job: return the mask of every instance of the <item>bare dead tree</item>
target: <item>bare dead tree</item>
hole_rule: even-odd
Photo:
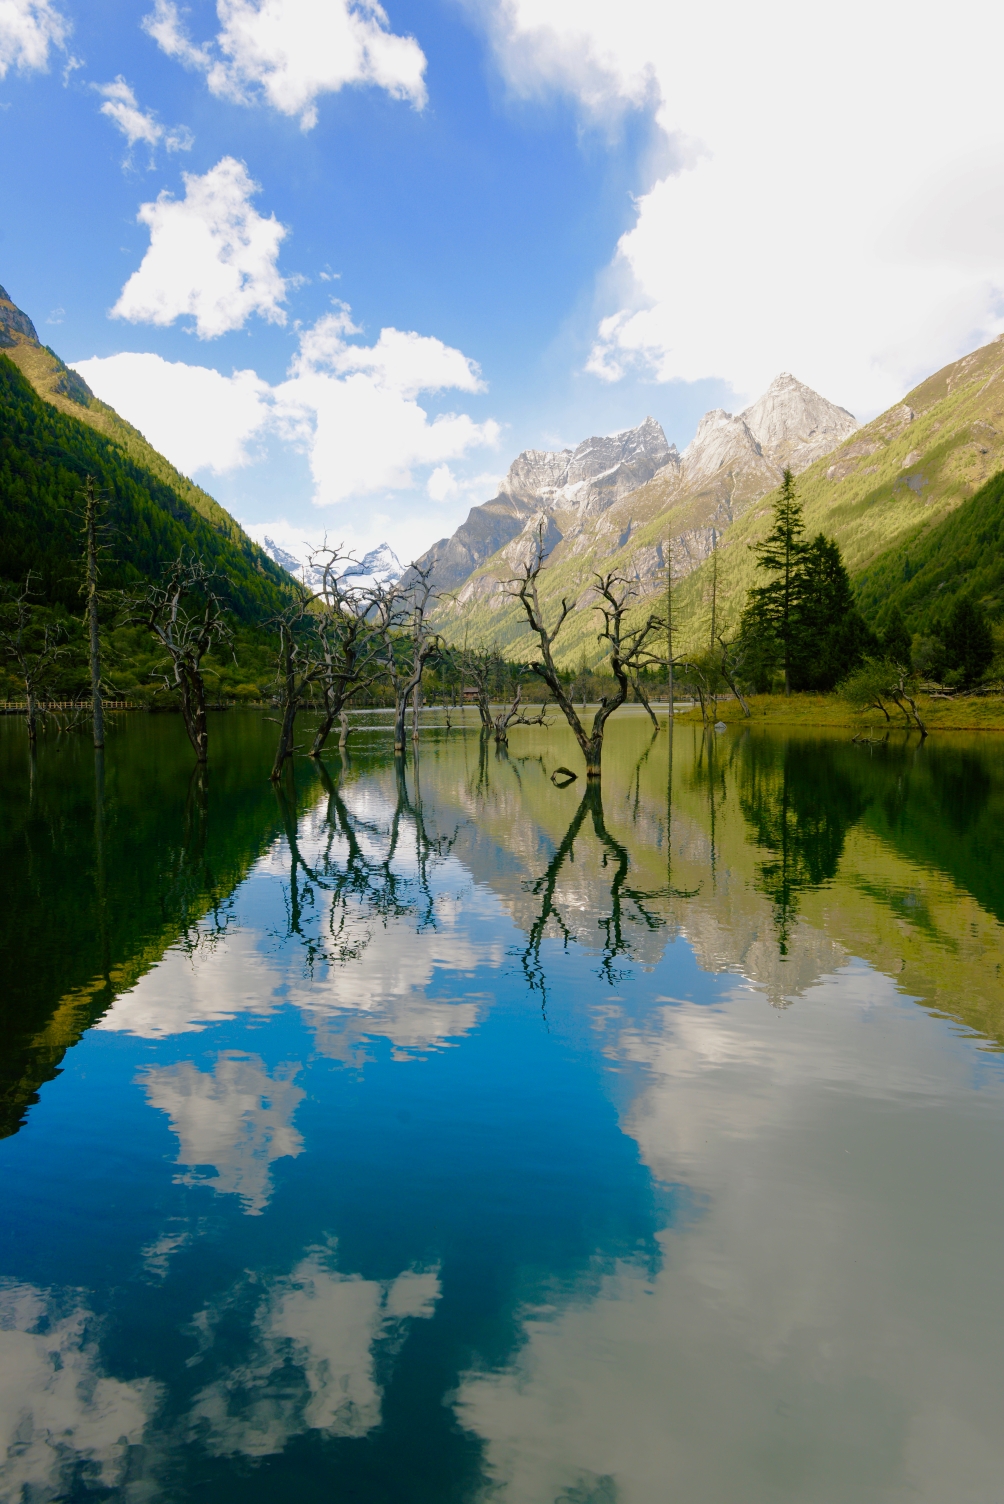
[[[38,624],[35,606],[30,598],[37,593],[32,587],[32,572],[28,571],[23,587],[15,594],[16,587],[6,586],[0,601],[0,656],[15,665],[25,685],[26,699],[26,726],[30,745],[34,746],[37,740],[38,701],[46,695],[48,678],[57,663],[70,650],[64,641],[65,632],[59,624],[49,622]]]
[[[505,746],[508,741],[508,731],[511,725],[536,725],[547,726],[546,713],[548,706],[547,701],[536,716],[527,715],[521,704],[522,685],[518,683],[511,704],[504,706],[492,719],[495,741],[498,746]]]
[[[490,650],[478,650],[468,651],[465,646],[464,655],[465,676],[471,679],[476,692],[476,701],[481,722],[482,731],[487,734],[494,729],[494,719],[491,708],[490,689],[491,674],[495,666],[494,655]]]
[[[721,650],[720,669],[724,679],[739,705],[745,718],[750,718],[751,714],[750,708],[739,686],[739,680],[745,655],[746,644],[741,636],[728,641],[719,633],[718,642]]]
[[[84,524],[86,575],[84,590],[86,596],[88,628],[94,747],[101,750],[104,746],[104,717],[101,681],[100,635],[98,609],[99,601],[98,581],[99,573],[98,555],[100,546],[99,537],[99,513],[101,501],[95,489],[93,477],[85,477],[84,498]]]
[[[162,676],[166,688],[179,694],[183,720],[198,763],[205,763],[208,755],[208,724],[203,659],[214,643],[230,642],[233,633],[225,617],[225,603],[217,588],[218,575],[193,554],[183,553],[165,568],[162,581],[152,584],[133,604],[131,619],[145,626],[167,655],[170,667]]]
[[[610,716],[626,701],[632,674],[656,659],[652,649],[657,631],[665,632],[665,623],[652,614],[639,627],[629,628],[626,621],[634,591],[631,583],[616,574],[594,575],[595,607],[603,618],[603,628],[598,634],[599,643],[606,644],[616,689],[612,697],[602,696],[588,733],[554,665],[553,647],[567,618],[578,603],[563,597],[554,625],[548,628],[539,596],[539,577],[546,558],[541,525],[535,547],[525,563],[523,577],[509,581],[509,593],[522,603],[531,631],[537,635],[541,659],[530,663],[530,670],[542,679],[568,722],[585,758],[587,778],[600,778],[604,732]]]
[[[309,562],[313,568],[321,570],[321,584],[314,597],[319,607],[316,629],[323,670],[319,680],[323,703],[322,719],[316,731],[309,756],[319,759],[336,720],[340,722],[339,746],[344,752],[349,732],[346,706],[354,694],[369,687],[384,673],[380,657],[381,638],[369,618],[373,600],[367,592],[354,588],[346,582],[345,566],[356,562],[350,554],[326,544],[312,551]]]
[[[309,592],[304,588],[293,601],[271,621],[279,633],[277,672],[280,733],[270,778],[273,783],[278,782],[286,763],[294,754],[295,721],[298,713],[316,702],[318,685],[325,681],[328,670],[321,649],[318,634],[318,612]]]
[[[407,584],[376,585],[370,593],[371,620],[379,638],[378,658],[392,686],[395,698],[394,751],[402,754],[405,746],[405,723],[408,704],[421,682],[426,662],[440,647],[439,637],[430,629],[427,616],[435,594],[431,581],[432,565],[423,568],[413,563],[406,574]],[[412,738],[417,741],[417,717]]]

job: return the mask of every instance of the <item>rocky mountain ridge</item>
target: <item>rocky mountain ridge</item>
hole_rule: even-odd
[[[798,472],[854,434],[857,420],[788,373],[781,373],[759,399],[736,416],[719,408],[706,413],[683,453],[667,442],[661,426],[649,417],[639,427],[604,438],[593,438],[560,453],[527,450],[514,461],[497,497],[473,511],[453,536],[434,545],[422,562],[434,564],[434,578],[445,597],[439,615],[444,622],[473,608],[512,611],[503,581],[518,573],[542,529],[550,566],[565,563],[569,574],[580,573],[585,579],[614,553],[626,562],[628,576],[650,590],[665,568],[667,545],[672,553],[674,578],[683,578],[708,556],[713,540],[749,506],[777,486],[786,465]],[[665,515],[669,537],[631,544],[659,514]]]

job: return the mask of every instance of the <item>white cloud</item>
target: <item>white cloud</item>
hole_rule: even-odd
[[[1004,38],[1004,12],[965,0],[947,32],[935,7],[923,4],[904,27],[900,11],[856,0],[838,15],[795,8],[788,0],[753,9],[731,0],[722,7],[654,8],[645,0],[611,7],[600,0],[508,0],[491,8],[490,22],[501,63],[512,85],[525,94],[553,87],[572,92],[596,120],[651,100],[677,166],[639,200],[635,226],[622,238],[606,291],[615,310],[602,322],[590,368],[612,380],[634,365],[662,380],[722,378],[747,395],[761,390],[780,369],[789,369],[862,416],[895,399],[914,379],[1004,329],[1004,119],[997,107],[997,61]],[[895,79],[922,105],[904,115],[904,96]]]
[[[266,219],[253,208],[251,199],[260,189],[241,162],[226,156],[205,175],[183,174],[187,195],[179,202],[165,189],[154,202],[141,205],[137,219],[150,229],[151,243],[138,270],[129,278],[112,312],[113,316],[164,326],[185,315],[193,315],[198,336],[204,340],[241,327],[253,312],[275,323],[285,323],[285,284],[275,265],[286,230],[272,215]]]
[[[75,1291],[69,1300],[32,1286],[5,1281],[0,1286],[0,1498],[13,1501],[28,1498],[41,1501],[69,1497],[82,1465],[101,1489],[113,1491],[124,1481],[131,1447],[140,1446],[160,1393],[152,1379],[116,1380],[102,1374],[97,1350],[89,1332],[94,1319]]]
[[[156,0],[154,11],[144,19],[144,27],[164,51],[188,66],[205,72],[211,92],[246,104],[262,98],[283,114],[299,118],[304,131],[317,123],[317,98],[352,84],[372,84],[422,109],[426,100],[424,77],[426,58],[415,39],[391,33],[386,12],[373,0],[223,0],[216,0],[221,29],[213,46],[199,46],[188,38],[173,0]]]
[[[228,377],[210,368],[167,361],[155,354],[123,352],[111,356],[90,358],[73,365],[100,399],[115,408],[185,475],[205,468],[219,474],[247,465],[254,457],[248,448],[249,442],[264,431],[272,420],[271,388],[251,370],[236,371]]]
[[[0,80],[12,66],[23,72],[45,70],[48,65],[50,47],[61,47],[71,28],[65,17],[53,7],[49,0],[0,0]]]
[[[348,342],[358,331],[345,306],[300,334],[300,347],[287,380],[273,388],[249,369],[224,376],[209,368],[167,361],[151,353],[124,353],[74,363],[97,394],[134,425],[185,474],[207,467],[220,474],[250,462],[249,442],[270,433],[306,450],[313,478],[315,503],[324,506],[355,496],[411,488],[414,468],[437,465],[498,441],[499,427],[492,419],[479,423],[466,414],[446,413],[432,418],[416,399],[421,391],[439,392],[446,387],[477,394],[485,389],[476,362],[435,338],[386,327],[372,346]],[[149,283],[133,299],[154,297]],[[146,266],[146,262],[124,290],[123,299]],[[355,535],[354,541],[376,541],[368,533]]]
[[[449,466],[444,463],[436,467],[429,476],[426,485],[427,493],[433,501],[441,502],[450,499],[457,494],[459,488],[455,477]]]
[[[238,1195],[247,1214],[259,1215],[271,1197],[271,1164],[278,1158],[298,1156],[303,1147],[301,1135],[292,1127],[292,1118],[305,1092],[293,1084],[299,1066],[280,1067],[271,1076],[260,1059],[237,1052],[220,1053],[213,1073],[202,1072],[191,1061],[145,1071],[140,1077],[151,1105],[165,1112],[180,1143],[176,1162],[191,1172],[177,1176],[178,1184],[210,1186],[219,1193]],[[208,1178],[195,1172],[203,1166],[212,1166],[216,1174]]]
[[[385,327],[373,347],[349,343],[347,335],[358,332],[344,306],[301,335],[300,350],[291,367],[290,379],[276,389],[276,399],[290,435],[307,444],[317,505],[333,504],[354,495],[411,487],[413,466],[437,464],[498,440],[499,428],[491,419],[479,424],[465,414],[446,413],[431,419],[415,399],[420,392],[451,388],[473,393],[485,389],[475,362],[435,338]]]
[[[100,108],[100,113],[110,118],[125,136],[130,147],[139,141],[145,141],[150,147],[155,147],[164,135],[164,129],[151,113],[145,113],[140,109],[134,91],[121,74],[112,83],[94,86],[105,101]]]

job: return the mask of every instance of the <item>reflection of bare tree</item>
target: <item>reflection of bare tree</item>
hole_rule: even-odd
[[[653,904],[675,895],[669,886],[650,891],[635,887],[629,881],[631,862],[629,851],[606,827],[600,784],[590,781],[567,830],[542,876],[524,884],[525,890],[542,899],[538,914],[530,928],[520,962],[529,988],[541,994],[542,1008],[546,1009],[547,983],[540,950],[549,930],[560,937],[565,949],[577,938],[569,921],[563,913],[558,895],[559,877],[566,863],[574,860],[574,848],[588,817],[601,850],[601,868],[609,874],[610,912],[596,922],[603,937],[599,974],[614,986],[624,974],[617,960],[631,957],[630,925],[641,925],[649,932],[665,927],[666,919],[654,911]]]
[[[407,917],[417,921],[418,931],[437,927],[433,875],[436,864],[448,856],[457,836],[436,836],[427,829],[419,793],[417,759],[414,768],[416,793],[410,794],[403,758],[396,760],[396,799],[389,821],[382,824],[353,812],[325,766],[318,767],[327,795],[324,838],[317,856],[309,863],[301,850],[295,811],[285,790],[279,785],[276,792],[289,850],[290,865],[287,937],[297,936],[305,948],[308,969],[319,962],[342,964],[358,957],[369,943],[372,926]],[[323,923],[312,923],[313,915],[321,916],[316,902],[318,893],[329,895]]]

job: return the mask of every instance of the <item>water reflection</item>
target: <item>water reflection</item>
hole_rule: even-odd
[[[246,1213],[260,1214],[268,1202],[271,1190],[270,1165],[277,1159],[300,1155],[304,1141],[291,1122],[305,1091],[294,1084],[300,1065],[285,1065],[270,1075],[259,1058],[234,1052],[221,1053],[212,1072],[200,1071],[191,1061],[145,1071],[140,1078],[150,1105],[169,1115],[171,1129],[180,1142],[176,1163],[190,1170],[176,1178],[182,1185],[206,1185],[218,1192],[238,1196]],[[205,1166],[216,1172],[208,1176],[194,1173]]]
[[[1004,776],[990,744],[727,733],[655,732],[642,715],[611,733],[602,790],[552,782],[571,754],[564,731],[521,728],[500,756],[476,736],[430,730],[407,763],[380,742],[273,789],[267,780],[270,740],[251,716],[223,721],[209,775],[193,776],[183,736],[135,718],[98,770],[71,745],[58,764],[43,745],[32,771],[0,737],[10,818],[0,824],[10,987],[4,1002],[5,1228],[1,1227],[0,1498],[254,1499],[331,1495],[427,1504],[491,1497],[517,1504],[688,1504],[990,1499],[1004,1466],[995,1413],[1004,1329],[982,1281],[958,1270],[994,1268],[1004,1234],[999,1146],[1004,1100],[997,1049],[1004,1040],[1004,864],[993,846]]]
[[[159,1386],[149,1379],[118,1380],[104,1374],[98,1352],[93,1313],[79,1301],[78,1292],[61,1293],[10,1280],[0,1282],[0,1497],[6,1500],[54,1501],[75,1496],[78,1488],[112,1490],[142,1471],[136,1456],[160,1398]]]
[[[375,1370],[377,1347],[391,1352],[404,1340],[409,1320],[431,1318],[441,1291],[437,1271],[406,1270],[389,1283],[340,1274],[335,1267],[335,1247],[310,1248],[288,1275],[273,1280],[263,1292],[258,1281],[241,1284],[215,1305],[200,1312],[193,1323],[199,1338],[199,1361],[209,1355],[223,1328],[241,1317],[251,1303],[250,1342],[241,1342],[241,1359],[197,1393],[190,1414],[191,1431],[213,1455],[241,1454],[253,1458],[281,1452],[293,1436],[312,1429],[330,1437],[363,1437],[381,1423],[381,1393]]]

